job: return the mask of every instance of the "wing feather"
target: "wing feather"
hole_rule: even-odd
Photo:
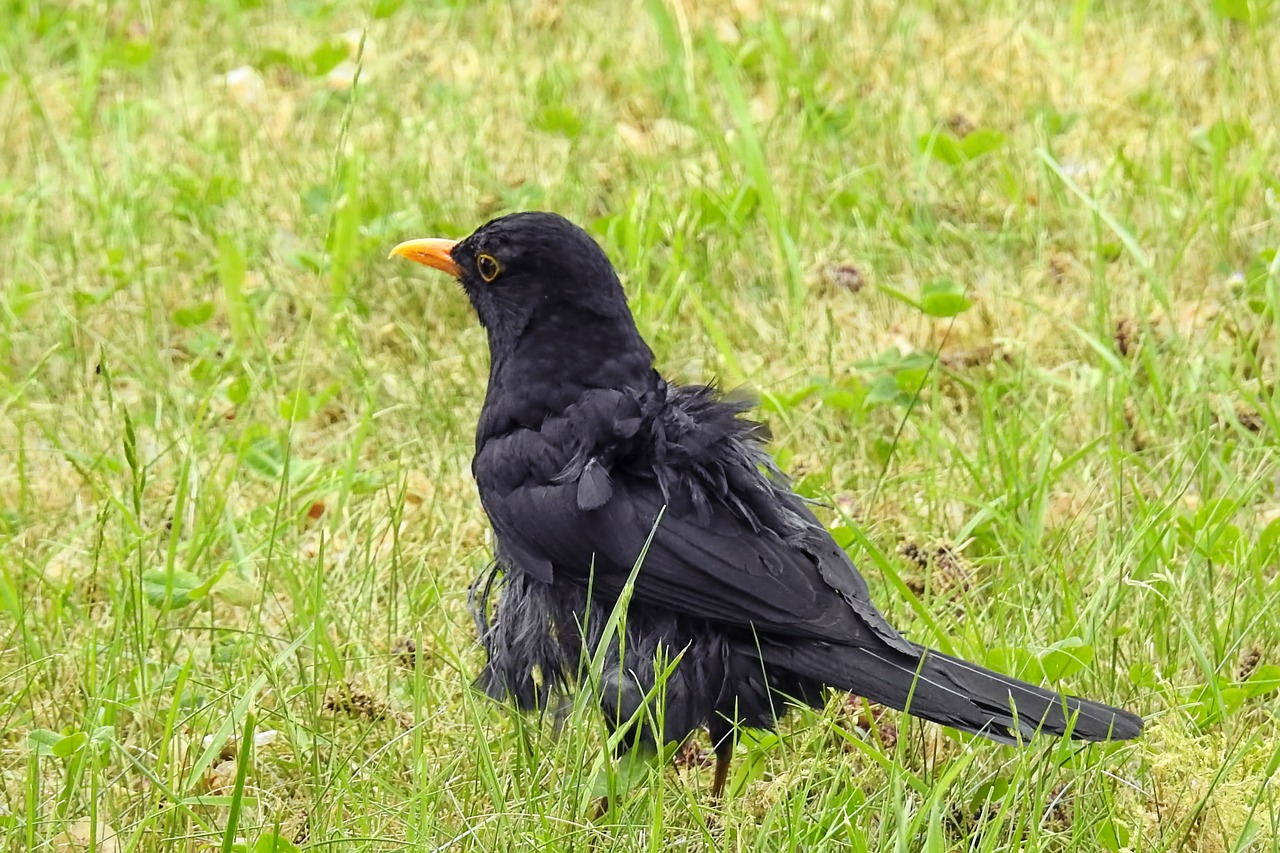
[[[865,597],[865,586],[847,557],[821,526],[805,530],[796,542],[751,523],[724,505],[712,501],[706,514],[670,510],[671,505],[689,507],[693,499],[673,496],[669,505],[656,482],[615,477],[609,501],[592,511],[581,508],[576,482],[544,486],[525,485],[485,502],[499,542],[513,556],[517,568],[525,568],[519,555],[538,555],[536,575],[544,579],[543,567],[550,562],[556,579],[586,584],[594,571],[594,587],[615,596],[626,582],[656,523],[656,530],[637,577],[634,595],[640,601],[740,629],[858,645],[878,640],[914,653],[914,649],[891,628]],[[843,576],[843,583],[832,584],[833,576]]]

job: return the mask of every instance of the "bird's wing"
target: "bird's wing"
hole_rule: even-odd
[[[719,501],[696,509],[688,495],[667,494],[650,478],[618,477],[609,484],[608,498],[600,505],[584,509],[579,483],[525,484],[504,493],[486,495],[485,504],[495,531],[501,556],[516,568],[547,580],[592,583],[595,590],[613,597],[622,589],[643,554],[634,589],[634,600],[740,629],[847,644],[885,643],[913,655],[917,652],[883,618],[869,600],[866,585],[843,550],[808,512],[805,525],[786,536],[751,522]]]

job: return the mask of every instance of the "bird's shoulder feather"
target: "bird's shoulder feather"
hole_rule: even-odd
[[[645,559],[635,589],[636,598],[714,621],[847,643],[872,640],[907,645],[872,606],[864,580],[803,501],[790,491],[763,448],[764,428],[742,417],[749,404],[704,386],[667,386],[654,396],[614,390],[589,390],[559,416],[546,419],[539,430],[523,429],[486,441],[475,459],[474,472],[495,534],[500,560],[540,580],[582,582],[592,573],[599,589],[618,591],[643,553]]]

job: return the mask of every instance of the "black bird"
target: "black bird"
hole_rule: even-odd
[[[790,701],[819,706],[826,687],[850,692],[937,723],[1006,743],[1018,743],[1040,732],[1088,741],[1137,738],[1144,722],[1131,712],[1045,690],[905,640],[878,612],[856,567],[785,480],[764,448],[764,428],[742,416],[748,405],[706,386],[678,386],[662,378],[628,308],[618,277],[605,254],[586,232],[558,215],[529,211],[492,220],[462,241],[432,239],[404,242],[391,252],[457,277],[487,332],[492,365],[471,467],[497,543],[494,567],[473,586],[473,607],[488,661],[478,683],[491,695],[531,709],[572,690],[641,554],[622,639],[606,651],[599,696],[610,727],[627,724],[654,693],[659,674],[671,668],[638,736],[648,741],[679,742],[703,725],[709,728],[717,757],[714,791],[718,796],[726,779],[735,725],[771,729]],[[490,619],[489,597],[499,573],[504,587]]]

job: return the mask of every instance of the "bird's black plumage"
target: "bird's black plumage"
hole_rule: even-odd
[[[475,611],[489,660],[480,681],[488,692],[530,708],[571,687],[643,551],[621,645],[615,639],[607,655],[602,702],[611,721],[627,720],[655,684],[655,658],[677,661],[664,684],[663,732],[646,735],[676,741],[703,725],[720,741],[737,724],[770,727],[790,700],[818,704],[825,687],[848,691],[957,729],[1012,743],[1042,731],[1084,740],[1127,739],[1139,735],[1143,721],[1127,711],[1054,693],[916,645],[903,637],[880,615],[853,563],[787,483],[763,448],[764,429],[743,416],[747,405],[705,386],[677,386],[662,379],[627,307],[621,285],[605,254],[585,232],[553,213],[521,213],[494,220],[425,262],[457,274],[488,334],[492,364],[471,467],[496,540],[496,568],[505,578],[496,606],[488,607],[496,577],[482,578]]]

